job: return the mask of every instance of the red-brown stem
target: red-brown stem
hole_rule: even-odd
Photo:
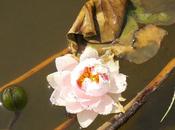
[[[76,116],[74,116],[68,119],[60,125],[53,130],[65,130],[66,129],[76,121]]]
[[[62,50],[46,59],[39,64],[34,67],[20,76],[4,85],[0,87],[0,92],[1,92],[5,89],[9,87],[13,87],[12,86],[17,84],[32,76],[34,74],[42,69],[52,62],[54,59],[58,57],[71,52],[72,51],[68,48],[66,48]]]

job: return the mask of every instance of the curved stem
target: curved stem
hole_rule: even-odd
[[[18,111],[14,112],[14,115],[12,119],[11,119],[7,128],[9,130],[11,130],[17,121],[20,117],[21,115],[21,111]]]
[[[175,99],[175,90],[170,104],[166,112],[162,118],[160,122],[161,124],[163,121],[166,117],[170,111],[174,103]]]
[[[4,85],[0,87],[0,92],[1,92],[6,88],[10,87],[19,83],[23,81],[31,76],[45,67],[49,64],[56,58],[63,55],[71,52],[72,51],[68,48],[66,48],[61,51],[51,56],[43,61],[39,64],[34,67],[20,76]]]

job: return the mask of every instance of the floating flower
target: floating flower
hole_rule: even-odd
[[[80,61],[78,61],[70,54],[60,57],[55,60],[56,64],[57,72],[48,75],[47,79],[50,85],[54,90],[50,98],[51,103],[54,105],[65,106],[68,113],[77,114],[77,118],[80,126],[84,128],[87,127],[94,121],[98,114],[105,115],[113,113],[123,112],[123,106],[118,102],[122,100],[121,93],[125,90],[127,85],[126,80],[126,75],[119,73],[119,65],[118,61],[114,61],[112,57],[109,61],[106,61],[102,58],[98,56],[98,52],[94,49],[90,47],[86,47],[86,48],[80,57]]]

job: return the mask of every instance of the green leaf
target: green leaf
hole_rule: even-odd
[[[175,1],[173,0],[131,0],[135,8],[134,7],[131,11],[132,16],[140,23],[145,24],[150,24],[163,25],[167,25],[175,23],[175,13],[174,15],[175,7]]]
[[[136,21],[132,16],[128,16],[127,18],[127,22],[119,39],[120,41],[120,43],[125,44],[132,44],[134,40],[134,36],[135,32],[139,29],[138,25]]]

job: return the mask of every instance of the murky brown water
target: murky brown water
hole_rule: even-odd
[[[65,35],[69,29],[84,1],[76,0],[75,1],[69,0],[55,0],[51,1],[41,0],[26,0],[28,1],[18,0],[14,1],[10,0],[0,0],[0,57],[0,83],[1,85],[23,73],[47,57],[67,46]],[[13,130],[51,130],[66,118],[64,108],[60,107],[53,107],[49,101],[49,99],[51,92],[47,87],[47,83],[45,79],[46,75],[55,71],[55,67],[53,63],[29,79],[19,84],[24,87],[28,94],[29,101],[21,116],[14,126]],[[175,86],[175,74],[172,74],[164,84],[162,88],[150,97],[150,99],[134,117],[119,130],[175,130],[175,126],[174,122],[175,118],[175,105],[164,122],[161,125],[159,122],[170,102]],[[140,90],[160,71],[169,60],[175,56],[175,26],[166,27],[169,33],[169,34],[164,41],[161,49],[157,55],[154,58],[142,65],[137,65],[123,61],[120,63],[121,67],[121,72],[128,75],[128,88],[124,95],[129,101]],[[0,108],[0,129],[5,129],[13,115],[14,114],[2,108]],[[105,117],[99,117],[88,130],[94,130],[110,116]],[[69,130],[78,130],[79,128],[78,124],[74,124]]]

